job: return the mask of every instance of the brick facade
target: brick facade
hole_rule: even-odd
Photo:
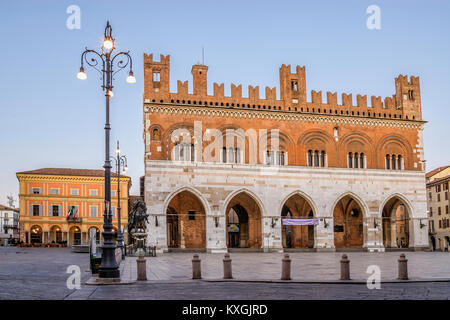
[[[322,102],[322,92],[311,91],[312,101],[307,101],[305,67],[296,67],[294,72],[286,64],[280,67],[280,100],[276,95],[276,88],[265,88],[265,99],[260,98],[259,87],[248,86],[248,97],[243,97],[241,85],[232,85],[230,98],[225,96],[223,84],[214,83],[214,95],[207,95],[207,65],[194,65],[191,71],[193,78],[193,93],[188,93],[188,82],[178,81],[176,94],[170,91],[170,57],[161,55],[160,61],[154,61],[152,54],[144,56],[145,85],[143,111],[145,154],[145,198],[150,216],[159,217],[157,226],[149,219],[149,243],[156,244],[161,251],[168,248],[168,233],[174,233],[185,239],[192,238],[192,247],[205,248],[211,251],[223,251],[229,246],[230,236],[228,231],[230,210],[234,210],[239,217],[239,242],[243,247],[278,250],[284,247],[325,249],[346,248],[365,248],[382,251],[387,247],[397,246],[383,232],[384,220],[395,221],[391,215],[382,215],[384,205],[392,199],[404,205],[409,214],[410,247],[421,248],[427,246],[427,237],[422,235],[423,229],[416,227],[422,216],[426,217],[422,130],[419,78],[399,75],[395,80],[395,95],[385,98],[371,97],[371,107],[367,103],[367,96],[357,95],[357,104],[353,106],[351,94],[342,94],[342,105],[337,105],[337,93],[327,92],[327,103]],[[318,226],[282,226],[282,218],[288,214],[293,218],[320,217]],[[206,213],[202,224],[183,223],[182,234],[180,228],[187,210]],[[205,242],[197,235],[193,239],[191,234],[205,234]],[[181,248],[181,242],[173,245]]]

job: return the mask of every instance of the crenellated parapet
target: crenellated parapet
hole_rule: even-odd
[[[207,78],[208,66],[199,64],[194,65],[191,71],[193,78],[193,91],[189,92],[188,81],[177,81],[177,93],[170,92],[170,56],[160,55],[160,61],[155,61],[152,54],[144,54],[144,83],[145,89],[144,98],[147,102],[180,104],[187,105],[202,105],[214,107],[244,108],[293,112],[332,114],[337,115],[382,118],[388,118],[414,120],[421,120],[421,109],[419,77],[399,75],[395,80],[396,90],[394,96],[382,98],[378,96],[371,96],[356,94],[356,103],[353,102],[353,93],[340,93],[341,103],[338,103],[338,92],[326,92],[326,104],[322,99],[322,91],[311,90],[311,101],[307,101],[306,86],[306,74],[305,67],[296,66],[295,72],[292,72],[291,66],[283,64],[279,70],[280,84],[280,99],[276,95],[276,88],[265,87],[264,93],[260,92],[260,87],[249,85],[247,98],[243,96],[243,88],[241,84],[231,84],[231,96],[225,96],[224,84],[213,83],[213,95],[208,95],[207,86]]]

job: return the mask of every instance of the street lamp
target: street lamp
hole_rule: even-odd
[[[120,155],[119,141],[117,141],[116,156],[115,158],[111,156],[111,158],[115,163],[116,167],[117,179],[118,182],[117,187],[117,201],[118,223],[118,227],[117,246],[120,248],[123,260],[124,257],[123,242],[121,226],[121,218],[120,195],[120,180],[121,166],[123,169],[122,173],[125,173],[128,169],[127,163],[127,159],[125,155]]]
[[[104,166],[105,174],[105,191],[104,202],[105,202],[103,231],[104,243],[102,247],[102,261],[99,270],[99,278],[120,278],[120,273],[115,258],[115,251],[116,247],[112,240],[113,236],[112,228],[111,201],[111,174],[110,151],[110,131],[111,129],[109,121],[109,103],[110,99],[113,95],[113,76],[119,71],[125,68],[129,65],[129,74],[134,78],[132,71],[132,59],[128,52],[123,51],[116,54],[112,55],[114,48],[114,39],[112,36],[112,29],[108,20],[104,33],[104,38],[101,53],[87,48],[81,55],[81,66],[77,78],[83,80],[88,79],[84,69],[84,63],[92,67],[101,74],[102,82],[102,88],[105,93],[106,105],[105,142],[105,162]],[[134,84],[135,78],[134,82],[126,81]],[[113,70],[116,66],[116,71]]]

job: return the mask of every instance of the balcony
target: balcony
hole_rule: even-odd
[[[78,218],[74,218],[70,217],[68,219],[67,217],[67,222],[70,223],[82,223],[82,218],[76,217]]]

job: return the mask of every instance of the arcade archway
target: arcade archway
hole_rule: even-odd
[[[56,225],[55,225],[50,228],[50,242],[53,243],[61,243],[62,241],[62,231],[60,226]]]
[[[410,243],[410,230],[412,230],[410,214],[404,201],[397,196],[394,196],[385,203],[382,210],[383,232],[383,244],[385,248],[408,248]]]
[[[335,206],[333,211],[334,231],[334,242],[335,248],[362,248],[364,242],[363,233],[363,212],[362,208],[356,199],[350,195],[346,195],[340,199]]]
[[[169,202],[166,213],[167,233],[167,244],[169,248],[206,248],[206,220],[205,209],[200,200],[194,193],[184,190],[173,197]]]
[[[30,228],[30,243],[42,243],[42,229],[39,225],[35,225]]]
[[[261,248],[262,244],[261,221],[261,209],[256,201],[246,192],[240,192],[233,197],[229,202],[226,209],[227,247],[230,248]]]
[[[80,245],[81,243],[81,230],[78,226],[74,226],[70,228],[69,233],[69,245]]]
[[[286,225],[282,224],[282,240],[283,248],[314,248],[314,225]],[[286,200],[283,205],[281,215],[282,219],[312,219],[314,215],[311,205],[305,198],[298,194],[294,194]]]

